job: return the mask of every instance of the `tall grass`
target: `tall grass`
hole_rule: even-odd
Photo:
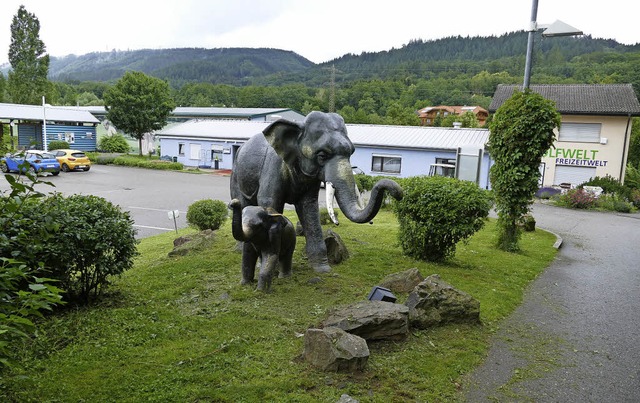
[[[344,221],[336,228],[352,254],[350,259],[321,276],[308,267],[304,255],[304,239],[300,237],[294,259],[293,277],[274,280],[270,295],[240,285],[240,257],[227,222],[217,233],[213,249],[180,257],[168,257],[175,235],[170,233],[143,240],[139,247],[141,254],[133,268],[116,281],[109,297],[97,306],[60,313],[40,323],[41,332],[31,343],[16,347],[17,365],[13,372],[2,374],[0,396],[9,401],[219,401],[226,402],[293,401],[299,402],[336,401],[344,392],[363,402],[376,401],[439,401],[460,399],[458,388],[463,376],[481,363],[487,351],[489,338],[499,322],[521,302],[524,288],[555,258],[554,236],[537,230],[523,235],[521,253],[515,254],[494,250],[495,224],[492,220],[466,244],[459,244],[455,257],[442,265],[420,262],[403,256],[397,244],[397,222],[391,213],[385,210],[377,216],[373,225],[360,225]],[[482,326],[457,325],[412,332],[407,341],[369,343],[371,354],[366,371],[357,374],[329,373],[314,369],[301,359],[305,329],[317,326],[334,306],[365,300],[369,292],[385,275],[417,267],[424,276],[437,273],[446,281],[477,298],[481,304]],[[398,295],[401,303],[407,295]]]

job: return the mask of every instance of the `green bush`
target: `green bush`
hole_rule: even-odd
[[[29,338],[37,330],[32,318],[42,317],[42,311],[51,310],[55,305],[62,304],[61,297],[62,290],[54,286],[52,280],[45,277],[42,264],[28,265],[15,257],[22,255],[16,246],[29,246],[40,245],[48,239],[45,229],[33,226],[34,220],[26,214],[23,207],[43,195],[34,189],[34,185],[39,183],[36,176],[26,175],[33,183],[19,182],[11,174],[6,177],[12,191],[6,193],[0,191],[0,368],[11,365],[8,358],[10,349],[17,341]]]
[[[561,205],[573,208],[582,209],[587,209],[595,207],[597,202],[597,199],[594,194],[588,192],[581,188],[574,188],[576,189],[571,189],[564,194],[561,195],[558,199],[558,204]]]
[[[601,187],[604,193],[609,194],[616,194],[620,196],[628,197],[630,193],[630,189],[627,188],[623,185],[616,179],[609,175],[604,176],[606,177],[596,177],[577,186],[577,188],[584,188],[584,186],[594,186]]]
[[[126,156],[119,156],[114,158],[110,163],[117,165],[162,170],[183,170],[185,166],[181,163],[177,162],[166,161],[157,159],[150,159],[147,157],[133,156],[128,155]]]
[[[186,217],[188,224],[202,231],[207,229],[216,230],[222,225],[227,218],[228,214],[227,205],[223,202],[219,200],[205,199],[194,202],[194,203],[189,206]]]
[[[69,149],[70,147],[69,143],[65,141],[57,140],[55,140],[48,143],[48,149],[51,151],[61,149]]]
[[[110,136],[105,136],[101,137],[99,143],[98,147],[101,151],[105,152],[116,153],[128,153],[131,149],[127,141],[122,134],[117,133]]]
[[[441,261],[455,254],[456,243],[466,239],[482,228],[491,206],[491,200],[490,193],[481,189],[473,183],[446,177],[420,177],[405,178],[403,182],[404,198],[394,203],[394,209],[399,221],[399,240],[404,253],[416,259],[431,261]]]
[[[42,261],[47,276],[58,281],[58,286],[65,291],[65,301],[85,304],[100,294],[109,283],[110,276],[119,275],[133,266],[133,259],[137,254],[134,224],[128,213],[104,199],[96,196],[74,195],[67,197],[57,194],[37,201],[25,204],[23,208],[25,216],[30,218],[13,225],[6,235],[10,240],[7,245],[13,255],[32,267]],[[21,239],[23,230],[29,232],[31,228],[37,228],[39,238],[37,243],[29,243]]]

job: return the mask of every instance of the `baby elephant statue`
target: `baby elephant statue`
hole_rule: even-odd
[[[260,257],[261,262],[257,289],[269,292],[272,278],[275,273],[276,266],[280,263],[280,277],[286,277],[291,276],[292,258],[296,242],[295,228],[290,220],[270,207],[248,206],[242,209],[240,200],[234,199],[229,203],[229,208],[232,209],[232,234],[235,239],[253,247],[256,253],[248,255],[243,253],[242,266],[242,284],[253,283],[257,258]]]

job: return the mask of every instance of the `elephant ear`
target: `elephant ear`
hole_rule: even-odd
[[[300,124],[283,119],[279,119],[268,126],[263,130],[263,133],[268,142],[274,149],[279,156],[289,165],[293,163],[298,157],[298,136],[303,132],[304,127]]]

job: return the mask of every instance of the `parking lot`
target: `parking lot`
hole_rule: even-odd
[[[193,202],[202,199],[215,199],[230,202],[229,177],[208,173],[197,174],[193,173],[153,170],[106,165],[94,165],[89,172],[62,172],[59,176],[44,175],[39,179],[52,183],[54,187],[42,184],[37,187],[42,193],[59,192],[65,195],[80,194],[100,196],[130,212],[133,219],[140,238],[174,230],[174,222],[168,218],[168,213],[178,209],[177,228],[186,227],[186,211]],[[0,190],[5,191],[9,189],[8,183],[0,177]]]

